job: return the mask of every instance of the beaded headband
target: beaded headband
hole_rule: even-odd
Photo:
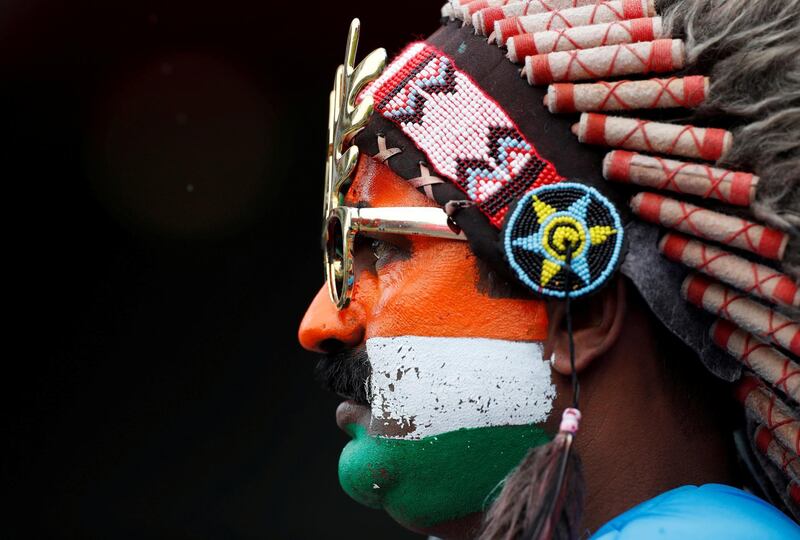
[[[501,224],[510,204],[530,189],[562,180],[551,163],[541,158],[532,144],[528,142],[502,108],[463,72],[457,69],[453,60],[434,47],[419,42],[410,45],[390,65],[379,79],[364,92],[363,98],[373,98],[376,112],[393,122],[427,155],[429,163],[439,175],[446,177],[461,189],[498,228]]]

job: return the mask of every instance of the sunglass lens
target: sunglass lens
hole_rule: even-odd
[[[327,278],[338,303],[344,293],[345,280],[344,255],[344,237],[343,224],[335,214],[328,219],[326,230],[326,260]]]

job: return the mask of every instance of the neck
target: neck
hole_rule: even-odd
[[[725,397],[713,398],[715,382],[690,351],[677,347],[670,353],[657,353],[665,345],[664,336],[659,336],[652,316],[641,312],[641,308],[630,310],[624,333],[637,339],[620,339],[608,354],[582,375],[582,397],[583,421],[576,442],[583,462],[586,482],[586,500],[583,523],[586,528],[593,531],[626,510],[673,488],[688,484],[735,483],[729,438],[717,412]]]

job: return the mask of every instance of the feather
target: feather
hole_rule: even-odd
[[[563,429],[549,443],[532,449],[516,469],[507,477],[502,491],[486,516],[483,530],[479,538],[483,540],[570,540],[578,538],[579,534],[583,503],[583,479],[581,461],[573,448],[574,432]],[[570,414],[576,409],[567,409],[564,414]]]

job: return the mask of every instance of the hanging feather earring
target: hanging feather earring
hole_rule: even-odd
[[[577,375],[572,323],[571,299],[595,290],[612,275],[620,258],[623,242],[623,231],[620,218],[614,206],[597,191],[583,184],[561,183],[536,189],[523,196],[504,227],[503,239],[507,260],[521,281],[540,294],[564,299],[572,385],[572,406],[564,410],[558,432],[550,442],[530,450],[522,462],[508,477],[497,501],[487,514],[481,539],[526,540],[574,539],[579,536],[584,493],[582,467],[573,443],[582,417],[579,408],[580,388]]]

